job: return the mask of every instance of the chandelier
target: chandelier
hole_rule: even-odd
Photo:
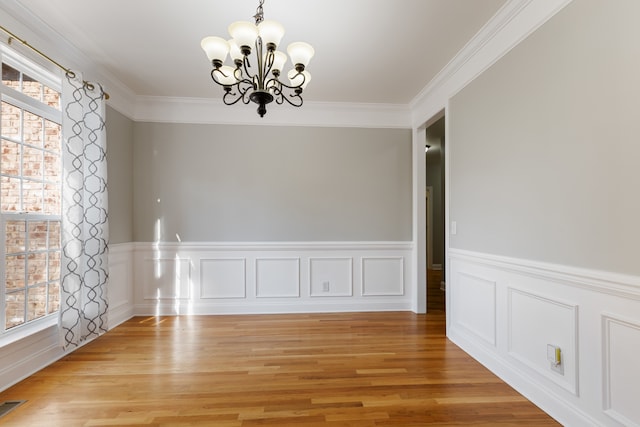
[[[251,101],[259,105],[257,111],[262,118],[266,112],[266,105],[274,101],[278,104],[287,103],[299,108],[303,104],[302,93],[311,77],[306,68],[314,53],[312,46],[303,42],[291,43],[286,49],[294,67],[287,73],[287,83],[281,80],[283,68],[288,58],[286,54],[277,50],[279,44],[284,34],[284,27],[278,21],[264,20],[263,5],[265,0],[260,0],[254,19],[256,24],[246,21],[233,22],[228,28],[231,39],[227,41],[220,37],[211,36],[203,39],[201,45],[212,65],[211,79],[224,89],[223,101],[225,105],[232,105],[242,101],[245,105]],[[228,54],[234,66],[224,65]]]

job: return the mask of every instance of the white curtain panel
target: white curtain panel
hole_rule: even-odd
[[[104,92],[100,86],[85,83],[79,73],[68,73],[63,80],[62,101],[63,121],[62,125],[63,143],[62,154],[63,170],[61,298],[60,313],[61,341],[64,348],[77,347],[83,342],[97,337],[107,331],[108,223],[107,209],[108,203]]]

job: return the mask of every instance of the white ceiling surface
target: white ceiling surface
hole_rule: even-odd
[[[506,0],[265,0],[264,18],[279,21],[286,31],[279,50],[296,41],[305,41],[314,46],[316,54],[307,67],[313,78],[304,93],[305,102],[371,103],[407,105],[504,4]],[[229,38],[227,28],[230,23],[239,20],[252,21],[258,4],[258,0],[42,0],[17,0],[20,4],[74,46],[108,75],[121,82],[136,95],[149,96],[199,98],[220,98],[223,91],[209,80],[210,65],[199,44],[203,37],[213,35]]]

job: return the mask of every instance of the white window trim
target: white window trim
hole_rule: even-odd
[[[0,318],[4,321],[0,326],[0,348],[52,327],[59,327],[59,311],[52,313],[5,330],[5,291],[4,284],[1,288],[0,309]],[[0,64],[4,63],[39,81],[54,90],[61,92],[62,86],[61,75],[52,72],[14,51],[4,43],[0,43]],[[62,112],[30,97],[14,89],[0,84],[0,100],[14,105],[58,124],[62,124]],[[61,215],[48,215],[17,213],[8,213],[0,216],[0,229],[5,230],[5,220],[15,215],[15,219],[19,220],[24,218],[32,220],[44,219],[51,220],[61,220]],[[4,262],[6,254],[4,243],[0,243],[0,260]],[[2,283],[6,283],[6,273],[3,269],[0,279]]]

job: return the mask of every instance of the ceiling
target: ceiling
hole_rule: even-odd
[[[324,102],[408,104],[504,4],[507,0],[265,0],[264,18],[279,21],[286,31],[280,47],[283,51],[290,42],[305,41],[314,46],[316,54],[307,68],[313,77],[304,95],[305,102]],[[222,91],[209,80],[210,65],[199,45],[203,37],[213,35],[229,38],[227,28],[230,23],[239,20],[252,21],[259,0],[138,0],[16,0],[25,8],[73,45],[108,75],[124,84],[135,95],[171,97],[219,98]]]

